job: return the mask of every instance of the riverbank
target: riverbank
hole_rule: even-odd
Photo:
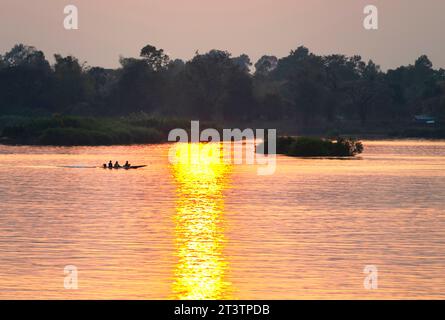
[[[43,117],[5,116],[0,117],[0,144],[19,145],[88,146],[144,144],[167,142],[169,133],[172,129],[181,128],[190,131],[190,119],[180,119],[153,117],[142,113],[121,117],[94,117],[64,116],[58,115]],[[327,138],[333,140],[339,137],[352,137],[362,140],[408,139],[412,138],[429,139],[445,139],[445,128],[437,126],[432,127],[407,124],[403,125],[385,126],[381,123],[362,127],[352,123],[338,127],[304,127],[288,121],[274,122],[206,122],[201,121],[200,126],[202,131],[206,128],[250,128],[259,129],[276,128],[279,136],[300,136],[315,138]]]
[[[188,120],[160,118],[156,118],[140,114],[131,116],[114,118],[81,117],[75,116],[61,116],[30,118],[20,117],[10,117],[0,120],[0,143],[4,144],[27,145],[72,146],[128,145],[135,144],[146,144],[166,142],[170,131],[176,128],[190,128],[190,123]],[[204,126],[210,127],[212,124],[204,124]]]
[[[241,122],[223,122],[223,128],[250,128],[261,129],[276,128],[279,136],[301,136],[322,138],[353,137],[362,140],[381,140],[404,139],[429,139],[434,140],[441,139],[445,139],[445,124],[439,123],[433,125],[421,124],[410,121],[400,121],[396,122],[380,121],[369,121],[366,125],[362,125],[359,120],[335,121],[331,123],[320,123],[316,122],[308,124],[298,123],[292,120],[286,120],[282,121],[263,121]]]

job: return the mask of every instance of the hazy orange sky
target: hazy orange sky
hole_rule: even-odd
[[[173,58],[189,59],[196,51],[205,52],[214,48],[227,50],[236,55],[247,53],[255,62],[262,54],[272,54],[280,57],[288,54],[290,50],[302,45],[319,54],[337,53],[360,54],[366,59],[372,58],[385,69],[411,63],[421,54],[428,54],[436,67],[445,67],[445,41],[442,33],[445,20],[445,1],[441,0],[226,0],[222,1],[206,0],[1,0],[0,23],[0,52],[4,53],[17,43],[33,45],[44,51],[49,59],[55,53],[72,54],[91,65],[114,67],[118,65],[119,56],[137,56],[141,47],[149,43],[165,49]],[[376,4],[379,10],[380,27],[378,31],[365,31],[362,24],[364,16],[363,9],[368,4]],[[69,4],[75,4],[79,10],[79,30],[68,31],[63,28],[63,7]]]

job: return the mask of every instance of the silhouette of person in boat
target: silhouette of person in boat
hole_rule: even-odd
[[[117,160],[113,166],[111,159],[107,166],[107,164],[103,164],[103,168],[106,169],[106,168],[113,169],[118,169],[120,168],[129,169],[145,167],[146,166],[134,166],[133,168],[129,162],[130,161],[126,161],[125,165],[121,166]]]

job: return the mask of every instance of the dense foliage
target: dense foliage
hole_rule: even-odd
[[[3,119],[8,123],[3,128],[3,139],[1,142],[8,143],[48,145],[105,145],[124,144],[153,143],[164,142],[170,130],[179,127],[183,127],[189,124],[187,122],[176,120],[155,119],[144,114],[139,114],[125,117],[113,118],[97,118],[73,116],[36,117],[32,118],[22,117],[18,117],[11,119]]]
[[[277,140],[277,154],[283,154],[291,156],[308,157],[328,156],[329,157],[345,157],[354,156],[363,152],[364,147],[361,142],[351,138],[338,138],[334,140],[311,137],[279,137]]]
[[[213,50],[204,54],[197,53],[190,61],[173,60],[161,49],[148,45],[142,49],[139,58],[120,58],[120,68],[114,70],[88,66],[71,56],[55,55],[55,62],[52,66],[39,49],[19,44],[0,57],[0,115],[44,116],[53,114],[91,116],[120,116],[142,111],[156,117],[162,116],[178,118],[223,121],[290,121],[301,127],[317,127],[342,129],[353,122],[362,127],[369,125],[409,122],[418,114],[433,116],[440,122],[445,119],[445,71],[434,69],[428,57],[422,55],[413,64],[384,72],[373,61],[365,62],[359,56],[348,57],[343,55],[319,56],[309,52],[307,48],[301,46],[282,59],[272,56],[263,56],[255,64],[255,71],[248,56],[233,57],[226,51]]]

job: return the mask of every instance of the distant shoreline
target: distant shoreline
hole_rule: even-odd
[[[227,51],[213,49],[206,53],[198,53],[187,61],[170,58],[164,50],[148,44],[141,48],[139,57],[121,57],[119,68],[109,69],[85,65],[73,56],[55,55],[53,65],[48,61],[43,52],[32,46],[18,44],[0,56],[0,132],[4,143],[31,145],[111,145],[164,142],[170,128],[189,128],[190,120],[208,121],[212,128],[251,128],[255,129],[276,128],[279,135],[316,136],[330,138],[339,136],[359,138],[372,137],[377,139],[402,138],[445,139],[445,70],[434,68],[430,59],[423,54],[410,64],[392,70],[382,71],[378,65],[359,56],[333,55],[317,55],[302,45],[281,58],[264,54],[255,64],[247,55],[234,56]]]
[[[125,117],[106,118],[92,117],[66,116],[57,115],[50,117],[18,117],[14,116],[0,117],[0,144],[6,145],[53,146],[101,146],[147,144],[164,143],[168,142],[168,134],[172,129],[181,128],[187,131],[190,129],[190,119],[177,119],[157,118],[145,115],[132,115]],[[389,140],[414,139],[437,140],[445,139],[445,129],[441,127],[433,127],[397,124],[388,129],[381,125],[371,128],[367,127],[356,129],[352,123],[332,125],[328,127],[303,127],[291,122],[246,122],[242,123],[214,122],[207,122],[203,121],[200,129],[213,128],[220,130],[224,128],[230,128],[277,129],[277,136],[309,137],[326,138],[334,139],[338,137],[353,138],[364,140]]]

